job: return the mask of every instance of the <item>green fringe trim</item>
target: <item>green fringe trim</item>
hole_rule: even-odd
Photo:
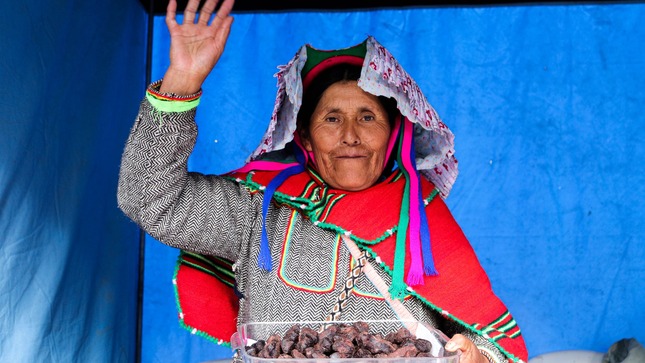
[[[209,265],[212,269],[216,270],[232,279],[236,279],[234,275],[231,270],[224,269],[210,261],[209,259],[203,257],[203,255],[198,254],[185,251],[181,251],[180,257],[184,255],[188,255],[203,262],[204,263]],[[210,275],[214,277],[223,283],[228,286],[233,287],[231,283],[218,277],[213,271],[203,267],[197,264],[183,260],[179,258],[177,263],[185,265]]]
[[[319,220],[316,211],[317,202],[314,202],[307,198],[299,196],[292,196],[276,191],[273,197],[278,203],[299,211],[306,217],[312,221],[318,227],[338,233],[349,237],[357,243],[364,245],[376,245],[397,232],[399,226],[395,225],[388,229],[380,236],[372,240],[363,239],[354,235],[349,231],[337,225],[329,223]],[[245,186],[251,192],[263,192],[266,187],[252,180],[252,173],[248,173],[245,180],[229,176],[224,177]],[[424,199],[424,202],[427,206],[439,193],[438,189],[434,189],[429,196]]]

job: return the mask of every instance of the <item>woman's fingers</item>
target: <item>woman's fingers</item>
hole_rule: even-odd
[[[218,2],[218,0],[207,0],[204,5],[203,5],[199,14],[199,18],[198,22],[203,25],[207,25],[213,12],[215,9]]]
[[[189,0],[184,11],[183,24],[194,24],[197,17],[199,25],[207,25],[219,1],[220,0],[207,0],[199,11],[200,0]],[[217,13],[213,23],[214,27],[225,26],[230,26],[231,20],[228,18],[233,7],[235,0],[224,0]],[[172,28],[178,25],[176,18],[177,0],[169,0],[166,11],[166,16],[165,20],[168,27]]]
[[[177,25],[176,18],[176,11],[177,5],[176,0],[170,0],[167,7],[166,18],[165,20],[167,25],[169,28],[173,27]]]
[[[189,0],[184,11],[184,24],[190,24],[194,23],[198,9],[199,5],[199,0]]]
[[[215,37],[219,44],[226,44],[229,33],[230,33],[231,25],[233,21],[233,17],[228,17],[223,20],[223,22],[219,25],[221,30],[217,32]],[[222,49],[223,51],[223,47],[222,45]]]
[[[211,25],[217,30],[216,35],[216,39],[219,44],[222,44],[222,51],[227,41],[228,36],[230,32],[231,26],[233,21],[233,17],[229,16],[235,2],[235,0],[224,0],[219,9]]]
[[[229,19],[229,16],[235,2],[235,0],[225,0],[220,7],[213,22],[213,25],[218,26],[222,23],[229,26],[232,19]]]
[[[218,4],[219,0],[207,0],[202,7],[200,11],[199,6],[200,0],[189,0],[184,10],[183,23],[186,24],[194,24],[197,18],[200,25],[207,25],[212,15]],[[224,0],[217,13],[213,22],[214,27],[225,26],[230,26],[231,19],[228,18],[233,7],[235,0]],[[166,13],[166,24],[170,27],[176,26],[178,24],[176,20],[177,0],[169,0]]]

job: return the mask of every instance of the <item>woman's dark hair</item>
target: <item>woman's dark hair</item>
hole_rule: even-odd
[[[326,89],[336,82],[347,81],[356,81],[360,78],[361,70],[360,66],[345,64],[340,64],[331,67],[323,71],[313,79],[304,92],[303,97],[302,104],[297,117],[297,128],[302,136],[308,136],[310,120],[313,113],[319,101]],[[395,99],[379,96],[379,101],[385,109],[388,115],[390,126],[394,126],[394,120],[398,113]]]

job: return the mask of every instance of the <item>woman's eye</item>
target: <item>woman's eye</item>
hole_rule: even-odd
[[[338,118],[331,116],[327,117],[325,120],[328,122],[337,122],[338,120]]]
[[[365,115],[364,117],[363,115],[363,120],[367,121],[371,121],[375,120],[375,117],[371,115]]]

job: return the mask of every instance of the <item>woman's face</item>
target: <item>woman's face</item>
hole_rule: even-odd
[[[303,145],[307,151],[313,152],[317,168],[324,181],[333,188],[351,191],[363,190],[375,184],[381,175],[384,167],[389,137],[391,130],[386,110],[375,96],[366,92],[359,88],[356,81],[342,81],[333,84],[325,90],[312,115],[307,136],[303,138]]]

